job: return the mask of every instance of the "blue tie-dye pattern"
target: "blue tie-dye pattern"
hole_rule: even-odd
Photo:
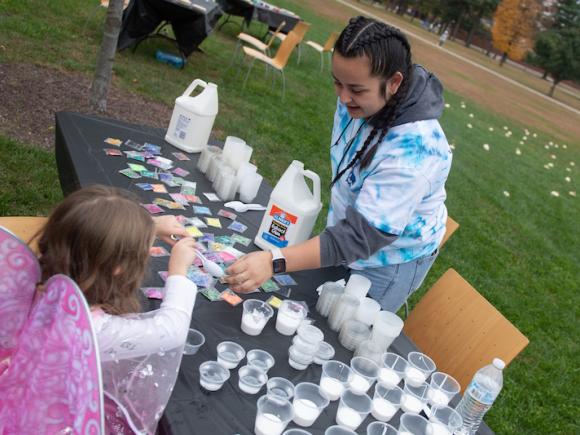
[[[445,197],[444,185],[447,177],[452,156],[443,132],[436,120],[427,120],[395,127],[388,133],[370,165],[363,170],[356,168],[354,172],[355,180],[351,186],[346,182],[350,172],[333,186],[327,224],[334,225],[345,216],[345,211],[348,206],[354,206],[364,188],[365,198],[363,209],[365,217],[384,233],[401,234],[393,243],[380,250],[367,259],[357,261],[349,266],[355,269],[371,268],[407,262],[429,254],[435,250],[445,231],[446,208],[442,202]],[[400,171],[418,171],[430,182],[431,190],[418,197],[420,204],[392,208],[388,206],[381,208],[380,204],[388,204],[389,199],[396,195],[407,197],[417,188],[417,184],[399,184],[399,192],[391,190],[388,194],[383,190],[384,182],[379,178],[384,164]],[[332,168],[335,175],[336,166],[342,157],[348,142],[357,131],[363,120],[354,120],[336,146],[330,148]],[[351,117],[345,107],[339,103],[335,117],[335,125],[333,131],[333,145]],[[364,142],[372,127],[367,125],[361,129],[344,159],[343,168],[347,165]],[[402,223],[403,216],[407,216],[408,222]],[[404,228],[403,232],[395,228]]]

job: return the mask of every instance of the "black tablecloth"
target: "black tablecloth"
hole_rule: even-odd
[[[280,32],[287,33],[293,29],[300,19],[300,17],[295,15],[291,15],[279,9],[272,9],[276,6],[270,5],[263,5],[257,4],[255,6],[254,19],[265,24],[272,29],[277,29],[282,22],[286,22]]]
[[[131,46],[150,35],[164,21],[171,23],[177,43],[181,52],[186,56],[190,55],[210,33],[221,16],[223,12],[218,4],[212,0],[132,0],[123,14],[122,26],[118,41],[118,49],[122,50]]]
[[[247,24],[251,24],[250,23],[254,15],[254,5],[244,0],[216,0],[224,12],[225,13],[231,15],[243,17]]]
[[[160,424],[160,432],[175,434],[252,434],[257,400],[265,391],[265,387],[256,395],[242,394],[237,385],[237,370],[233,370],[229,380],[219,392],[207,393],[200,388],[198,380],[198,367],[203,361],[216,359],[216,345],[223,340],[239,341],[247,351],[256,348],[265,349],[275,357],[277,363],[269,372],[269,376],[283,376],[295,383],[306,381],[318,383],[322,367],[313,364],[305,371],[297,371],[289,367],[287,350],[292,339],[275,332],[275,318],[270,320],[263,333],[257,337],[246,336],[240,329],[242,306],[232,307],[224,302],[209,302],[202,295],[198,295],[192,319],[192,327],[202,331],[206,338],[205,344],[195,356],[184,356],[175,388]],[[174,160],[170,153],[178,150],[164,142],[165,131],[68,112],[61,112],[56,114],[56,157],[61,186],[65,194],[94,183],[101,183],[129,189],[148,201],[153,197],[164,196],[142,191],[135,186],[135,182],[117,172],[128,164],[126,158],[106,156],[102,148],[112,148],[102,141],[107,137],[163,145],[163,155]],[[315,287],[328,280],[337,280],[346,275],[346,270],[340,267],[291,274],[299,284],[292,287],[291,299],[307,301],[311,316],[325,334],[325,339],[336,348],[336,358],[347,363],[353,355],[337,342],[337,333],[330,331],[325,320],[313,309],[316,302]],[[210,182],[194,168],[199,154],[194,154],[191,161],[175,163],[192,173],[186,179],[197,182],[197,193],[213,192]],[[334,424],[338,402],[332,402],[309,430],[314,434],[322,434],[327,426]],[[238,220],[248,226],[245,236],[255,236],[263,212],[238,213]],[[167,258],[153,259],[146,285],[162,287],[163,283],[155,271],[167,269]],[[417,347],[402,334],[389,349],[405,356]],[[272,188],[263,182],[255,201],[266,205]],[[204,203],[215,214],[224,204],[210,202],[204,199]],[[242,297],[266,300],[271,294],[255,293]],[[145,301],[146,309],[155,309],[160,304],[156,301]],[[373,419],[369,415],[359,429],[360,434]],[[485,434],[492,433],[484,423],[478,433]],[[232,233],[225,229],[213,231],[216,235]],[[399,412],[390,423],[398,427]],[[173,213],[192,216],[191,211],[177,211]],[[240,249],[246,252],[256,248],[252,246]],[[296,427],[293,422],[288,427]]]

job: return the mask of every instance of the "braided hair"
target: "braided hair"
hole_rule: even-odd
[[[346,58],[352,58],[366,56],[370,60],[371,68],[371,75],[385,79],[381,85],[380,92],[385,95],[387,82],[397,71],[403,75],[403,79],[397,91],[380,110],[369,118],[368,122],[372,129],[365,142],[346,167],[337,174],[331,183],[331,187],[349,170],[360,160],[361,169],[367,167],[373,159],[378,147],[388,132],[398,113],[401,103],[405,100],[411,80],[412,65],[410,44],[405,36],[399,29],[378,21],[361,16],[352,18],[340,35],[334,47],[335,53]],[[374,140],[378,135],[378,140]]]

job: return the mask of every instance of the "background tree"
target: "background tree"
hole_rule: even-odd
[[[94,78],[90,90],[90,103],[94,110],[101,112],[106,112],[107,97],[112,76],[112,72],[119,34],[121,28],[124,0],[109,0],[103,32],[103,37],[100,49],[97,58]]]
[[[495,12],[494,17],[494,22],[492,28],[492,38],[494,46],[503,53],[500,63],[500,66],[504,64],[507,57],[517,60],[521,60],[527,51],[532,48],[535,29],[535,20],[541,7],[537,0],[502,0]]]

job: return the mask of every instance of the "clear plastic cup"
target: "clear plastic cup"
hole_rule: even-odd
[[[249,174],[256,173],[257,171],[257,167],[250,163],[249,162],[241,164],[237,171],[236,178],[236,191],[238,190],[242,180]]]
[[[409,352],[407,359],[408,364],[405,370],[405,382],[410,385],[414,386],[418,386],[424,383],[430,375],[436,368],[434,361],[426,355],[420,352]]]
[[[326,429],[324,435],[357,435],[357,433],[350,429],[343,427],[339,425],[333,425],[335,426],[331,426]]]
[[[213,361],[206,361],[199,366],[199,371],[200,375],[199,382],[202,387],[209,391],[218,391],[230,377],[230,371],[217,362]]]
[[[241,201],[247,203],[251,203],[256,197],[263,179],[263,176],[257,173],[248,173],[243,179],[240,184],[239,189],[239,196]]]
[[[293,407],[294,405],[294,415],[293,420],[298,426],[308,427],[312,425],[329,403],[329,399],[317,384],[305,382],[296,385],[294,392]]]
[[[349,382],[352,375],[352,372],[349,366],[339,361],[332,360],[325,362],[322,366],[322,372],[319,385],[331,401],[338,400],[344,390],[348,388]]]
[[[314,356],[314,363],[320,365],[334,357],[335,353],[335,350],[333,346],[326,342],[321,342]]]
[[[454,409],[448,406],[443,406],[439,408],[435,407],[431,408],[431,412],[429,414],[429,428],[432,435],[453,435],[463,424],[463,419],[459,413]]]
[[[309,432],[303,429],[293,428],[285,431],[284,432],[282,435],[312,435],[311,432]]]
[[[328,324],[331,330],[336,331],[340,331],[344,323],[355,315],[359,305],[360,305],[360,300],[355,296],[348,294],[342,294],[333,306],[328,319]]]
[[[392,426],[388,424],[381,422],[371,422],[367,427],[366,431],[367,435],[397,435],[399,431]]]
[[[379,421],[388,422],[393,417],[400,408],[400,404],[403,394],[403,390],[396,386],[392,389],[388,389],[379,384],[376,384],[373,400],[372,416]]]
[[[306,341],[301,337],[299,335],[295,335],[292,340],[292,344],[298,349],[302,352],[313,355],[314,356],[318,350],[319,346],[319,343],[310,343]]]
[[[275,360],[273,356],[269,353],[263,350],[257,349],[253,349],[248,352],[246,356],[247,362],[248,365],[256,367],[262,370],[267,373],[270,368],[274,366]]]
[[[289,365],[293,368],[297,370],[304,370],[312,363],[314,358],[313,354],[306,353],[297,348],[295,345],[294,345],[289,348]]]
[[[257,411],[254,432],[257,435],[280,435],[293,417],[293,407],[290,401],[277,396],[269,395],[264,395],[257,401]]]
[[[237,137],[231,136],[227,136],[224,145],[223,153],[224,157],[231,166],[237,171],[241,165],[250,161],[253,149],[242,139]]]
[[[318,328],[312,325],[308,324],[304,324],[299,326],[297,330],[297,335],[306,342],[314,344],[318,346],[324,339],[324,335],[322,331]]]
[[[377,364],[368,358],[362,357],[353,357],[350,366],[352,373],[349,383],[349,387],[354,394],[364,395],[373,384],[377,378],[379,368]]]
[[[236,343],[229,341],[225,341],[218,344],[217,349],[217,361],[227,369],[233,369],[237,367],[239,363],[245,356],[245,351],[242,346]]]
[[[401,333],[404,323],[402,319],[394,313],[387,311],[381,311],[374,317],[373,325],[372,340],[382,346],[385,352],[392,343]]]
[[[218,155],[222,153],[222,149],[216,146],[209,145],[203,149],[197,164],[197,168],[204,174],[207,172],[210,161],[212,155]]]
[[[295,388],[293,383],[285,378],[279,377],[273,377],[268,380],[267,384],[267,388],[268,394],[275,395],[289,400],[293,397]]]
[[[359,343],[353,356],[360,356],[365,357],[373,361],[379,365],[383,364],[382,363],[382,359],[383,351],[382,346],[376,343],[369,339],[368,339]]]
[[[203,334],[199,331],[195,329],[190,328],[188,332],[186,342],[183,351],[183,355],[195,355],[203,344],[205,343],[205,338]]]
[[[290,336],[294,334],[307,314],[306,308],[302,304],[289,300],[284,300],[278,310],[276,325],[276,330],[280,333],[284,335]]]
[[[249,299],[244,301],[243,306],[243,311],[241,323],[241,328],[244,333],[253,336],[259,335],[263,330],[268,321],[274,314],[273,308],[265,302],[255,299]]]
[[[401,416],[399,426],[399,435],[430,435],[429,428],[429,424],[428,420],[421,416],[416,414],[410,414],[406,413]]]
[[[339,341],[343,347],[349,350],[354,351],[360,342],[367,340],[371,336],[371,332],[369,328],[366,324],[353,319],[351,319],[344,322],[339,335]]]
[[[215,180],[222,166],[225,162],[221,154],[212,154],[209,158],[208,168],[206,172],[206,176],[209,181],[213,183]]]
[[[408,413],[419,414],[422,410],[424,406],[427,402],[427,392],[429,387],[427,383],[420,384],[419,386],[414,386],[406,382],[403,389],[403,395],[401,399],[401,408],[404,412]]]
[[[267,383],[268,377],[266,373],[262,370],[254,366],[247,365],[242,367],[238,370],[239,382],[239,386],[240,390],[248,394],[254,394],[258,393],[263,386]]]
[[[334,305],[340,297],[344,292],[344,286],[335,282],[330,281],[323,284],[321,292],[317,302],[316,308],[319,313],[324,317],[328,317]]]
[[[356,430],[364,420],[370,412],[372,408],[372,402],[368,395],[364,394],[355,394],[350,390],[347,389],[342,393],[336,417],[336,423],[349,429]]]
[[[433,406],[438,407],[443,407],[448,405],[451,400],[460,390],[460,384],[451,376],[442,372],[435,372],[431,375],[430,386],[427,395],[429,403]]]
[[[367,294],[371,286],[371,281],[363,275],[355,274],[351,274],[345,288],[345,293],[355,296],[359,300],[363,299]]]
[[[404,376],[407,365],[407,361],[402,357],[394,353],[387,352],[382,355],[382,366],[379,371],[378,382],[386,388],[393,388],[398,385]]]
[[[379,303],[373,299],[369,297],[364,297],[361,301],[357,311],[354,318],[359,321],[371,326],[376,316],[380,311],[381,307]]]

